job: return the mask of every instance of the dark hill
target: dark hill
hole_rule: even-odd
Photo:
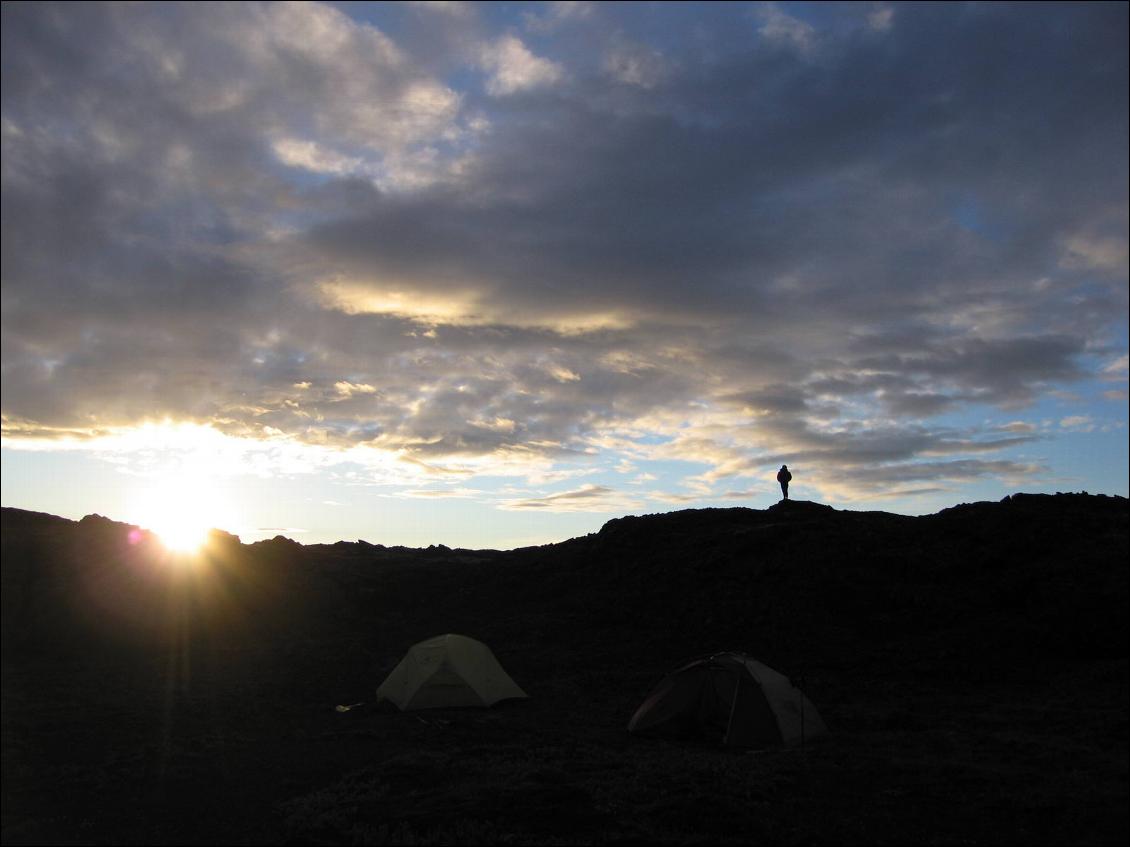
[[[432,843],[617,841],[680,843],[943,841],[1121,843],[1126,837],[1127,500],[1113,496],[1019,494],[997,503],[964,504],[924,518],[839,510],[791,500],[765,510],[707,509],[611,520],[595,534],[552,545],[508,551],[389,547],[363,542],[303,546],[283,537],[248,545],[217,532],[205,558],[193,566],[169,557],[154,539],[96,515],[77,522],[14,509],[3,509],[4,842],[161,842]],[[725,649],[743,650],[800,680],[835,733],[803,758],[753,759],[711,749],[638,742],[623,731],[632,710],[659,676],[683,657]],[[532,700],[488,712],[409,715],[333,711],[334,704],[366,700],[411,643],[444,632],[461,632],[487,642]]]

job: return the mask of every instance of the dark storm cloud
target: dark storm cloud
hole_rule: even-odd
[[[400,41],[321,6],[4,5],[3,414],[28,426],[83,427],[167,416],[213,422],[231,432],[279,431],[326,444],[382,446],[440,467],[447,456],[586,456],[602,433],[650,429],[680,441],[679,423],[708,408],[723,415],[696,428],[694,442],[722,476],[817,452],[828,474],[876,463],[867,485],[1023,471],[1023,465],[923,457],[999,450],[1022,443],[915,423],[972,405],[1023,406],[1054,386],[1088,377],[1084,357],[1126,309],[1127,59],[1124,4],[901,6],[882,20],[848,9],[805,23],[774,7],[723,28],[712,20],[714,53],[668,32],[651,46],[635,31],[647,11],[599,6],[566,26],[537,27],[537,45],[494,29],[472,9],[423,25],[436,10],[405,13]],[[542,508],[563,494],[509,508]]]

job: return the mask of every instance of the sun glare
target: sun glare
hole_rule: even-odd
[[[197,480],[172,479],[146,491],[136,511],[134,520],[138,525],[155,533],[166,547],[178,553],[194,553],[199,551],[205,543],[212,528],[228,523],[230,516],[225,514],[216,492]]]
[[[191,522],[185,522],[175,518],[154,527],[154,529],[166,547],[176,552],[191,553],[198,551],[206,541],[209,527],[202,524]]]

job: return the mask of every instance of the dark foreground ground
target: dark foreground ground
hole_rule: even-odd
[[[790,503],[767,510],[704,510],[611,521],[600,533],[556,545],[510,552],[389,548],[361,543],[302,547],[283,539],[247,546],[217,535],[208,559],[192,567],[169,559],[151,541],[129,545],[127,527],[92,517],[78,523],[5,508],[3,515],[3,843],[577,844],[713,843],[1124,844],[1128,835],[1127,501],[1121,498],[1017,495],[1003,502],[971,504],[923,518],[835,511],[812,503]],[[682,658],[722,649],[744,650],[795,679],[819,708],[833,734],[805,749],[752,751],[633,738],[624,727],[656,679]],[[364,707],[338,714],[335,705],[365,701],[411,643],[447,631],[484,640],[531,699],[482,711],[383,712]]]

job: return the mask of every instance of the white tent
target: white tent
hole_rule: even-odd
[[[430,708],[459,707],[489,707],[501,700],[528,697],[503,669],[489,648],[479,641],[458,634],[444,634],[413,645],[377,690],[377,702],[390,701],[404,711]]]

